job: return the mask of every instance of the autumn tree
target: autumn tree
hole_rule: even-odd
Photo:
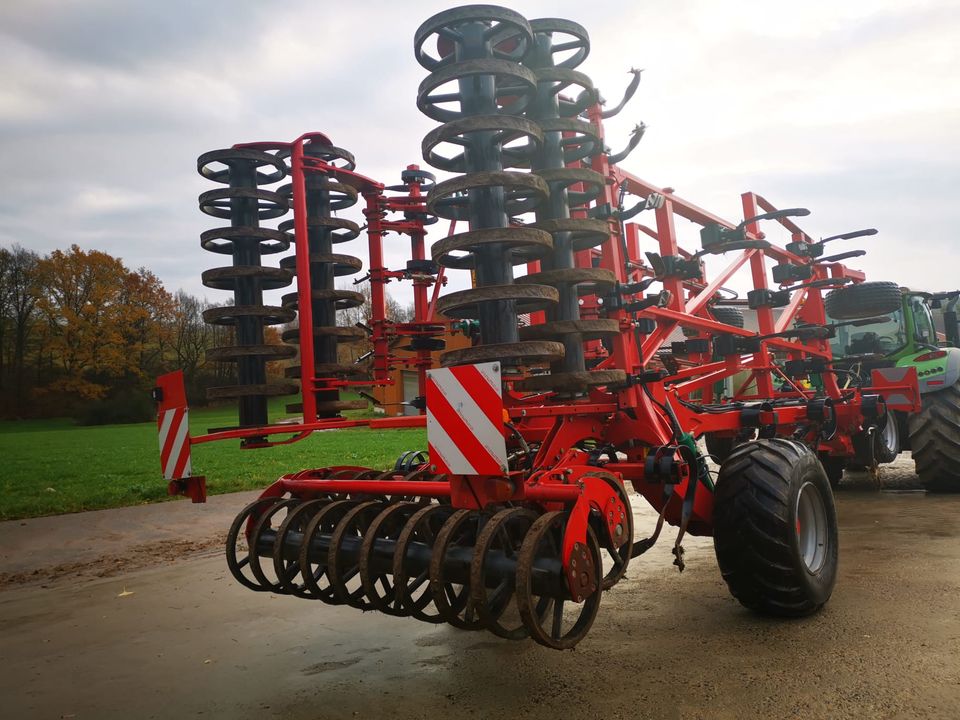
[[[131,273],[120,260],[100,251],[84,251],[74,244],[68,252],[57,250],[38,262],[37,277],[44,291],[37,306],[45,321],[46,335],[45,350],[58,371],[47,389],[61,391],[87,400],[105,395],[112,380],[129,376],[141,377],[145,376],[144,359],[161,338],[151,336],[159,319],[172,308],[172,300],[152,273],[143,270]]]

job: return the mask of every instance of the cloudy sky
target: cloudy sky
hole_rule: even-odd
[[[426,17],[455,3],[309,0],[278,3],[242,0],[5,0],[0,6],[0,151],[0,246],[15,243],[43,252],[76,244],[121,256],[130,267],[147,266],[169,287],[217,298],[199,283],[200,272],[223,259],[199,249],[198,234],[219,222],[197,211],[196,195],[212,186],[196,174],[195,159],[204,151],[255,140],[291,140],[306,131],[321,130],[357,156],[358,171],[390,184],[419,155],[421,137],[436,125],[415,107],[416,87],[426,73],[413,59],[413,32]],[[624,164],[627,169],[730,219],[739,219],[739,194],[753,189],[781,207],[803,205],[813,212],[802,224],[815,237],[867,226],[880,228],[865,258],[854,262],[871,276],[929,289],[956,288],[960,161],[960,0],[809,0],[803,3],[678,0],[672,2],[532,1],[509,4],[527,17],[565,17],[587,26],[594,48],[582,67],[607,97],[618,100],[630,67],[646,68],[640,90],[629,108],[607,125],[610,144],[619,150],[632,126],[641,119],[650,127],[640,147]],[[696,228],[680,227],[692,244]],[[400,264],[400,250],[388,256]]]

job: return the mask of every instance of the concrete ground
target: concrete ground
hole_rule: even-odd
[[[598,618],[588,638],[572,652],[548,651],[530,642],[508,643],[492,636],[244,590],[228,575],[219,545],[233,515],[253,494],[214,497],[207,506],[173,503],[0,524],[0,709],[9,718],[436,718],[441,717],[662,718],[957,718],[960,712],[960,499],[903,490],[916,483],[908,456],[883,471],[887,491],[877,492],[862,475],[836,493],[841,527],[841,571],[833,597],[821,614],[798,621],[772,621],[744,611],[729,595],[718,573],[710,539],[686,540],[688,566],[681,576],[671,564],[672,534],[630,567],[628,578],[604,596]],[[652,513],[636,499],[638,534],[652,526]]]

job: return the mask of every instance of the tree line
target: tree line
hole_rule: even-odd
[[[177,368],[184,371],[189,402],[194,405],[205,403],[205,387],[235,383],[235,365],[206,360],[207,349],[233,344],[232,328],[206,324],[202,312],[214,304],[181,290],[171,294],[148,268],[129,269],[120,259],[98,250],[84,250],[76,245],[43,255],[17,245],[0,249],[0,418],[72,416],[86,423],[145,421],[155,412],[148,395],[157,375]],[[388,297],[388,313],[395,321],[406,321],[413,312]],[[366,321],[368,304],[351,315],[340,320],[346,324]],[[280,328],[265,328],[266,342],[280,343]],[[281,366],[267,367],[271,374],[282,375]],[[370,289],[360,287],[367,297]]]

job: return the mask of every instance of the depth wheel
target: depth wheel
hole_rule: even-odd
[[[735,449],[720,470],[716,487],[714,511],[714,545],[722,575],[734,597],[744,606],[761,613],[787,617],[803,616],[814,612],[824,605],[831,595],[837,576],[838,535],[835,505],[827,476],[816,455],[803,444],[784,439],[765,439],[747,443]]]
[[[570,649],[583,639],[589,631],[598,613],[603,588],[593,580],[601,565],[600,545],[592,529],[587,528],[587,545],[575,560],[584,564],[593,563],[593,572],[582,573],[583,583],[581,589],[585,598],[582,603],[574,603],[563,576],[564,594],[559,597],[535,595],[533,582],[534,565],[537,560],[548,560],[553,564],[563,565],[562,551],[563,539],[568,513],[558,511],[548,513],[538,518],[526,535],[519,556],[516,580],[516,594],[517,604],[526,629],[534,640],[540,644],[555,649]]]

